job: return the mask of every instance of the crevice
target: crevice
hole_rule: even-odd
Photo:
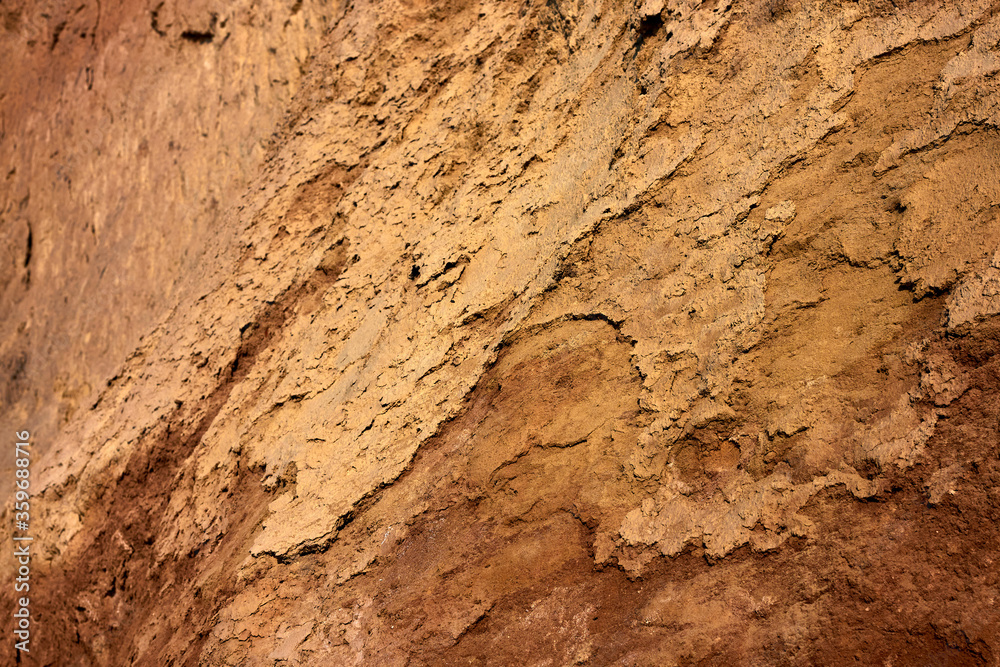
[[[33,233],[30,221],[27,225],[28,231],[26,243],[26,248],[24,261],[23,265],[26,269],[28,267],[32,258],[33,244]]]
[[[181,32],[180,36],[183,40],[202,45],[212,43],[215,37],[215,30],[218,20],[218,16],[212,12],[210,19],[209,28],[206,30],[201,30],[189,29]]]
[[[59,41],[61,34],[65,30],[66,26],[66,22],[64,21],[56,25],[54,29],[50,44],[50,51],[54,51]]]
[[[154,32],[161,37],[166,37],[166,32],[159,27],[159,13],[163,6],[161,1],[150,13],[150,17],[151,27]]]
[[[215,34],[211,32],[204,32],[192,30],[186,30],[181,33],[181,38],[188,41],[199,44],[206,44],[210,43],[214,40]]]
[[[470,263],[470,259],[467,255],[463,254],[453,260],[448,260],[441,269],[431,275],[424,280],[416,283],[416,287],[419,289],[442,277],[452,270],[459,267],[464,267]],[[419,266],[413,265],[410,272],[411,281],[420,278],[421,271]],[[454,281],[448,284],[452,284],[456,281]]]

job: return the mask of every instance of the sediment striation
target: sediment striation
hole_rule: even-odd
[[[51,3],[3,3],[2,60],[19,63],[0,78],[0,231],[5,243],[0,288],[7,315],[0,327],[4,432],[33,432],[33,662],[63,665],[373,665],[1000,664],[1000,204],[1000,6],[990,2],[598,0],[497,1],[433,0]],[[1,533],[9,540],[14,506],[7,502]],[[0,597],[13,601],[6,567]]]

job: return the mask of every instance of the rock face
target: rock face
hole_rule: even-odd
[[[32,651],[20,661],[65,665],[365,665],[1000,664],[1000,95],[1000,8],[989,2],[597,0],[152,1],[20,3],[1,4],[4,72],[0,85],[2,296],[3,433],[32,431]],[[12,542],[13,435],[4,447],[4,540]],[[13,608],[13,567],[4,567],[0,597]],[[0,652],[14,665],[12,640]]]

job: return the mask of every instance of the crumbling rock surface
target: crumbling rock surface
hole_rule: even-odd
[[[1000,400],[1000,96],[1000,6],[986,2],[598,0],[187,3],[3,4],[5,59],[24,63],[2,79],[4,303],[0,358],[6,377],[2,422],[8,431],[29,427],[37,441],[33,600],[39,665],[367,665],[1000,664]]]

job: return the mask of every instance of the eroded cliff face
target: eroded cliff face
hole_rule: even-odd
[[[1000,533],[1000,203],[998,108],[1000,9],[987,2],[605,2],[577,0],[308,2],[131,4],[5,8],[4,54],[23,63],[3,79],[4,299],[5,428],[30,428],[38,442],[34,520],[38,664],[553,664],[1000,664],[1000,566],[994,561]]]

